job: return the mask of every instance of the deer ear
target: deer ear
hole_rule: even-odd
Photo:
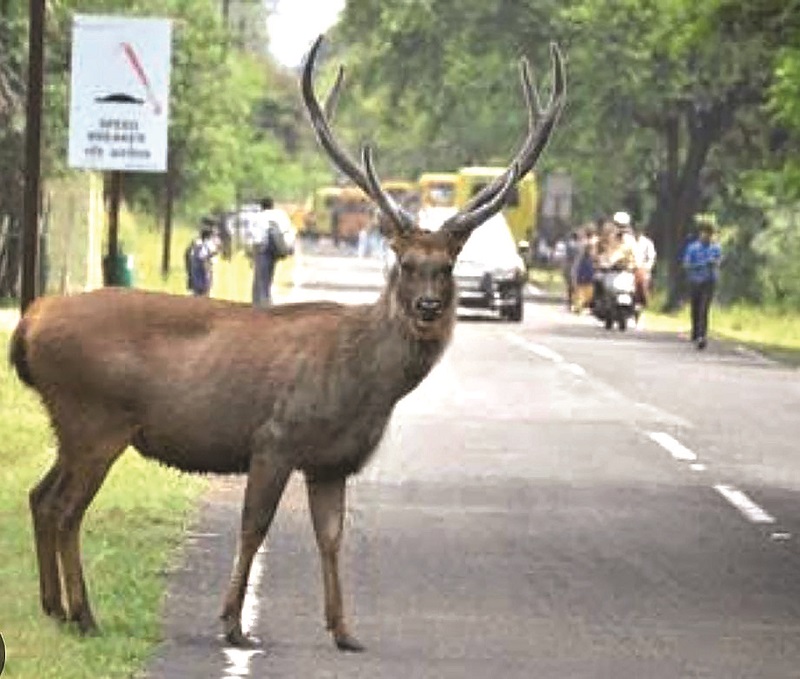
[[[399,255],[406,251],[411,244],[411,234],[408,232],[395,230],[389,237],[389,244],[396,254]]]
[[[470,234],[468,233],[462,234],[451,232],[447,232],[447,246],[448,252],[453,259],[457,258]]]

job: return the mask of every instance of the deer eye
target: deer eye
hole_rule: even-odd
[[[408,275],[412,275],[415,271],[415,266],[407,261],[401,262],[401,270],[404,274]]]

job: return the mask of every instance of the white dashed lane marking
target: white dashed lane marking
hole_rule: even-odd
[[[775,518],[750,499],[744,492],[732,486],[724,484],[714,484],[714,489],[746,517],[750,521],[754,523],[765,524],[771,524],[776,522]]]
[[[693,462],[697,460],[697,455],[674,438],[668,434],[663,432],[650,432],[648,435],[653,441],[657,443],[670,453],[674,459],[682,461],[688,461]]]
[[[777,520],[757,504],[742,491],[732,485],[724,484],[714,484],[713,489],[751,522],[759,524],[774,524]],[[689,467],[693,472],[707,472],[707,465],[700,462],[696,453],[665,432],[647,432],[648,437],[668,452],[676,461],[689,463]],[[577,376],[586,377],[588,372],[578,364],[568,362],[562,355],[546,346],[529,341],[511,331],[504,334],[510,342],[541,358],[562,366]],[[771,535],[774,540],[786,540],[791,538],[791,534],[782,532]],[[655,411],[659,409],[645,404],[636,404],[642,407],[649,407]]]

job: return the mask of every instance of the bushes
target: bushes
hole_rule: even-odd
[[[769,227],[755,236],[752,243],[753,251],[762,259],[758,271],[758,281],[764,301],[778,305],[782,309],[800,310],[800,206],[774,208],[768,212]]]

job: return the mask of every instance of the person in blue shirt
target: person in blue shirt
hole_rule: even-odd
[[[691,327],[691,339],[696,345],[698,349],[704,349],[707,342],[708,319],[710,306],[717,278],[719,265],[721,261],[721,247],[713,240],[714,232],[713,224],[705,223],[700,226],[698,238],[687,246],[683,258],[683,263],[690,289]]]

